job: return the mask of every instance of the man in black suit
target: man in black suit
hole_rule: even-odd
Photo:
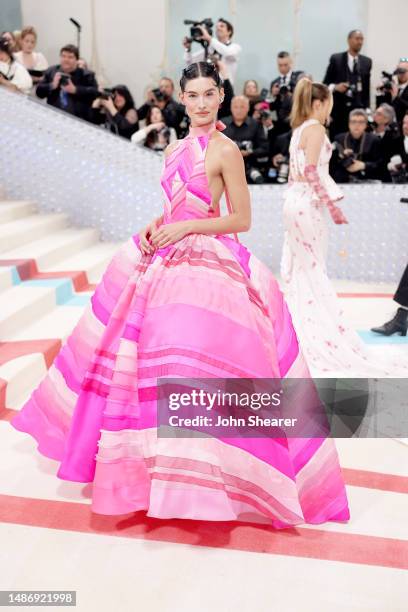
[[[402,336],[406,336],[408,327],[408,265],[404,272],[394,297],[394,301],[400,305],[394,317],[389,321],[379,327],[372,328],[372,331],[383,335],[388,336],[398,333]]]
[[[261,172],[268,160],[268,142],[265,136],[262,125],[256,120],[249,116],[249,99],[242,95],[233,97],[231,104],[231,116],[222,120],[226,126],[224,133],[227,136],[237,144],[244,160],[247,181],[251,183],[264,183],[264,178]]]
[[[358,108],[368,108],[370,104],[370,77],[372,65],[372,59],[360,54],[364,40],[364,36],[360,30],[352,30],[348,36],[348,50],[342,53],[333,54],[330,58],[329,64],[323,81],[332,90],[334,103],[332,114],[332,122],[330,128],[331,139],[337,134],[347,130],[348,116],[351,110]]]
[[[273,113],[273,120],[278,133],[282,133],[286,132],[290,129],[289,120],[292,104],[292,95],[296,84],[300,76],[305,73],[302,71],[295,71],[292,69],[293,65],[293,61],[289,53],[285,51],[278,52],[277,61],[279,76],[272,81],[270,87],[270,95],[271,97],[270,108]]]
[[[334,140],[334,145],[335,149],[332,156],[330,164],[330,173],[336,181],[342,183],[363,181],[369,179],[381,179],[382,160],[381,141],[377,135],[367,132],[368,121],[366,112],[362,109],[353,109],[349,116],[349,132],[338,134]]]
[[[69,44],[63,47],[60,52],[60,64],[49,67],[45,72],[36,89],[36,95],[40,98],[46,98],[48,104],[76,116],[89,121],[91,117],[91,107],[92,103],[99,93],[98,89],[98,85],[93,72],[78,67],[79,52],[76,46]]]
[[[397,138],[395,143],[394,154],[389,161],[387,167],[391,175],[391,181],[398,183],[408,183],[408,114],[406,114],[402,122],[402,134]]]

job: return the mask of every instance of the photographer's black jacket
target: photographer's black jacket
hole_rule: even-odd
[[[253,150],[252,155],[248,158],[256,158],[266,156],[268,155],[268,142],[265,136],[262,125],[252,118],[248,116],[240,127],[235,124],[232,116],[222,119],[226,126],[226,128],[223,133],[237,143],[244,141],[251,141]],[[245,161],[249,159],[246,157]]]
[[[61,104],[60,93],[60,86],[56,89],[51,88],[54,77],[57,72],[63,72],[60,65],[54,65],[47,69],[43,77],[36,88],[36,95],[40,98],[47,98],[47,103],[53,106],[83,119],[89,119],[90,108],[93,101],[98,96],[98,86],[93,72],[80,68],[76,68],[70,75],[72,83],[76,86],[77,90],[76,94],[67,94],[68,106],[64,108]]]
[[[293,93],[294,89],[299,78],[305,72],[301,71],[292,71],[291,74],[290,78],[289,83],[287,86],[289,90]],[[270,85],[270,91],[274,85],[279,84],[280,84],[281,80],[281,76],[279,76],[273,80],[272,81]]]
[[[139,122],[133,123],[129,122],[126,117],[126,112],[124,113],[120,111],[113,116],[107,111],[103,112],[98,109],[94,109],[92,108],[90,112],[90,121],[98,125],[104,125],[104,127],[113,133],[128,139],[139,129]]]
[[[403,119],[405,115],[408,111],[408,85],[401,91],[399,91],[398,95],[393,99],[390,91],[386,91],[382,94],[376,97],[376,107],[383,103],[388,103],[394,107],[398,123],[401,124]]]
[[[357,160],[364,162],[366,167],[364,171],[351,173],[345,168],[338,151],[334,149],[330,164],[330,173],[336,182],[344,183],[349,182],[351,176],[359,180],[376,179],[381,180],[381,170],[383,163],[380,137],[367,131],[364,135],[364,143],[361,154],[359,153],[361,146],[361,139],[354,139],[349,132],[339,134],[335,137],[334,142],[339,144],[342,149],[346,148],[346,144],[353,150]],[[346,143],[346,136],[348,137]]]

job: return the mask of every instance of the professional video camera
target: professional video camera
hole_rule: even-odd
[[[202,39],[202,34],[201,30],[198,26],[203,26],[211,36],[213,32],[212,29],[214,24],[211,18],[207,18],[200,21],[186,20],[185,19],[183,23],[186,25],[191,25],[190,32],[190,37],[187,37],[187,41],[191,43],[194,41],[206,46],[207,42]]]
[[[387,71],[382,71],[381,84],[377,89],[377,90],[382,92],[391,91],[393,86],[393,73],[385,72]]]

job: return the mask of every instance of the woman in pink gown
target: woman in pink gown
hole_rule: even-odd
[[[164,197],[164,214],[131,239],[115,255],[94,293],[91,303],[56,358],[45,379],[12,422],[15,428],[33,435],[42,454],[59,461],[58,478],[92,484],[92,510],[96,513],[117,515],[145,509],[147,516],[221,521],[238,519],[265,522],[276,528],[349,519],[349,509],[334,442],[329,438],[164,438],[157,435],[157,378],[162,377],[217,378],[309,378],[285,302],[273,276],[244,246],[226,234],[250,229],[250,204],[242,157],[234,143],[220,133],[224,126],[215,120],[223,92],[219,76],[213,65],[198,62],[183,70],[181,99],[191,119],[190,134],[167,148],[162,182]],[[220,216],[219,200],[225,187],[234,203],[228,215]]]
[[[333,101],[329,88],[325,85],[302,78],[295,88],[291,121],[293,130],[290,146],[290,175],[284,203],[284,242],[281,269],[285,297],[304,356],[313,376],[325,375],[357,377],[408,377],[408,367],[392,359],[382,359],[378,355],[371,357],[355,330],[351,327],[343,313],[341,303],[327,274],[326,259],[328,244],[328,225],[331,217],[336,224],[348,223],[337,203],[344,196],[329,174],[329,163],[332,151],[324,126],[331,112]]]

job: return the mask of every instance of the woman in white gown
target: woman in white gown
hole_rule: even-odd
[[[327,86],[305,78],[300,80],[295,89],[291,120],[293,131],[290,147],[290,176],[284,204],[284,224],[285,234],[281,269],[285,295],[303,352],[313,375],[328,375],[323,373],[353,377],[369,377],[408,376],[408,366],[389,362],[379,362],[378,357],[370,357],[366,348],[355,331],[345,320],[340,302],[326,272],[326,262],[328,223],[331,217],[337,225],[348,222],[336,202],[344,196],[329,174],[329,163],[332,149],[324,127],[332,108],[332,95]]]

